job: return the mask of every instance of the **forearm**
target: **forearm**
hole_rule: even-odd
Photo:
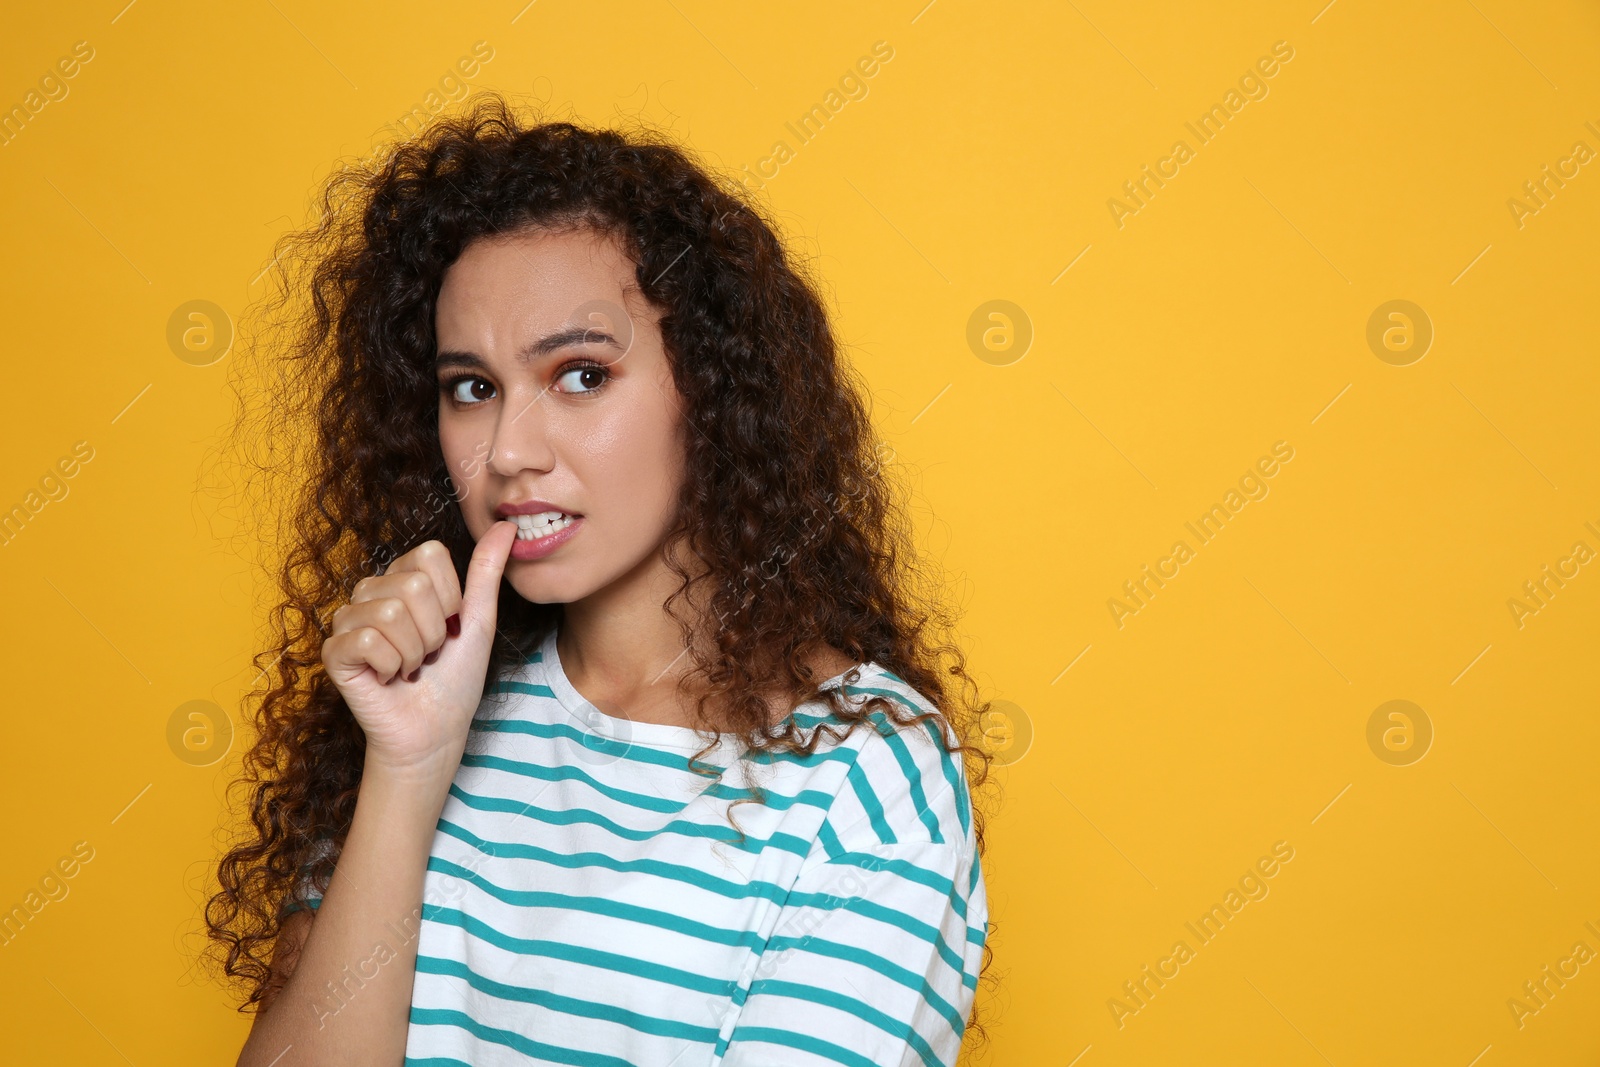
[[[293,972],[267,1011],[259,1016],[238,1061],[238,1067],[293,1067],[297,1065],[399,1065],[403,1059],[415,965],[425,866],[449,780],[435,775],[396,775],[369,766],[363,776],[351,828]]]

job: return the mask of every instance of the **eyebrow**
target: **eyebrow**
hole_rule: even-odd
[[[570,324],[525,346],[517,354],[517,361],[523,363],[532,362],[562,349],[587,344],[601,344],[624,351],[623,347],[609,331],[598,327]],[[437,368],[452,366],[469,366],[487,369],[488,365],[482,358],[472,352],[456,350],[445,350],[438,353],[433,364]]]

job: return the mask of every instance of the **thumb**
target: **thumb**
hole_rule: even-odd
[[[501,520],[494,523],[478,542],[469,561],[462,604],[461,621],[463,632],[471,628],[486,636],[492,636],[497,620],[499,586],[512,546],[516,540],[517,524],[513,521]]]

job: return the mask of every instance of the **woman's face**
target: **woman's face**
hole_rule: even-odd
[[[685,466],[682,408],[659,330],[659,311],[637,291],[633,266],[614,239],[587,228],[568,232],[529,231],[474,240],[446,271],[436,306],[440,445],[468,528],[476,541],[509,511],[565,513],[551,528],[520,532],[504,575],[525,600],[542,603],[571,603],[654,566],[674,515]]]

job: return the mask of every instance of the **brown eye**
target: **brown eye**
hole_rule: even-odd
[[[558,376],[557,382],[563,392],[581,394],[596,391],[609,379],[609,373],[605,368],[598,365],[583,365],[568,369]]]
[[[454,402],[466,406],[470,406],[493,397],[493,386],[481,378],[471,377],[461,377],[445,383],[445,388]]]

